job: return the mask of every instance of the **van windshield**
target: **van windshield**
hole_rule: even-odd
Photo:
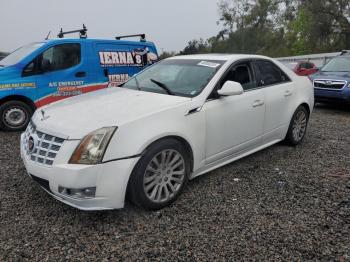
[[[333,59],[324,66],[321,70],[323,72],[350,72],[350,57],[339,57]]]
[[[16,64],[28,55],[30,54],[37,49],[41,47],[44,43],[32,43],[27,45],[26,45],[19,48],[14,51],[4,58],[5,59],[0,60],[0,66],[5,67],[3,66],[8,66]]]
[[[189,59],[171,59],[167,60],[164,60],[150,67],[132,78],[121,86],[125,88],[136,89],[149,92],[164,93],[177,96],[192,97],[197,96],[205,87],[225,61],[221,61]]]

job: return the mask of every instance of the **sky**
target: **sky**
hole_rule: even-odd
[[[187,45],[188,41],[201,38],[206,39],[217,34],[221,28],[217,25],[218,17],[217,0],[115,0],[0,0],[0,51],[12,51],[20,46],[31,42],[43,40],[50,30],[52,38],[56,37],[61,27],[67,31],[81,28],[83,23],[88,27],[88,38],[112,39],[115,35],[146,33],[147,40],[155,42],[159,53],[163,51],[180,51]]]

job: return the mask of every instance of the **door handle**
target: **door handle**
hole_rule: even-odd
[[[287,97],[292,95],[292,92],[290,90],[286,90],[288,91],[285,91],[284,96]]]
[[[78,72],[75,74],[75,77],[85,77],[86,76],[86,72],[82,71]]]
[[[255,102],[251,105],[254,107],[256,107],[264,105],[264,101],[262,100],[258,100],[254,101]]]

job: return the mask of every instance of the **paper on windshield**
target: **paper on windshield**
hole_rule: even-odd
[[[218,68],[216,67],[220,66],[220,64],[207,61],[202,61],[197,64],[200,66],[204,66],[212,68]]]

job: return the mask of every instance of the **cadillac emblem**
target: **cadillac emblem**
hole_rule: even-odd
[[[42,115],[41,121],[43,121],[49,118],[51,116],[46,116],[45,113],[45,111],[43,110],[40,111]]]
[[[27,143],[29,153],[32,153],[34,151],[35,147],[36,140],[35,140],[33,136],[30,136]]]

